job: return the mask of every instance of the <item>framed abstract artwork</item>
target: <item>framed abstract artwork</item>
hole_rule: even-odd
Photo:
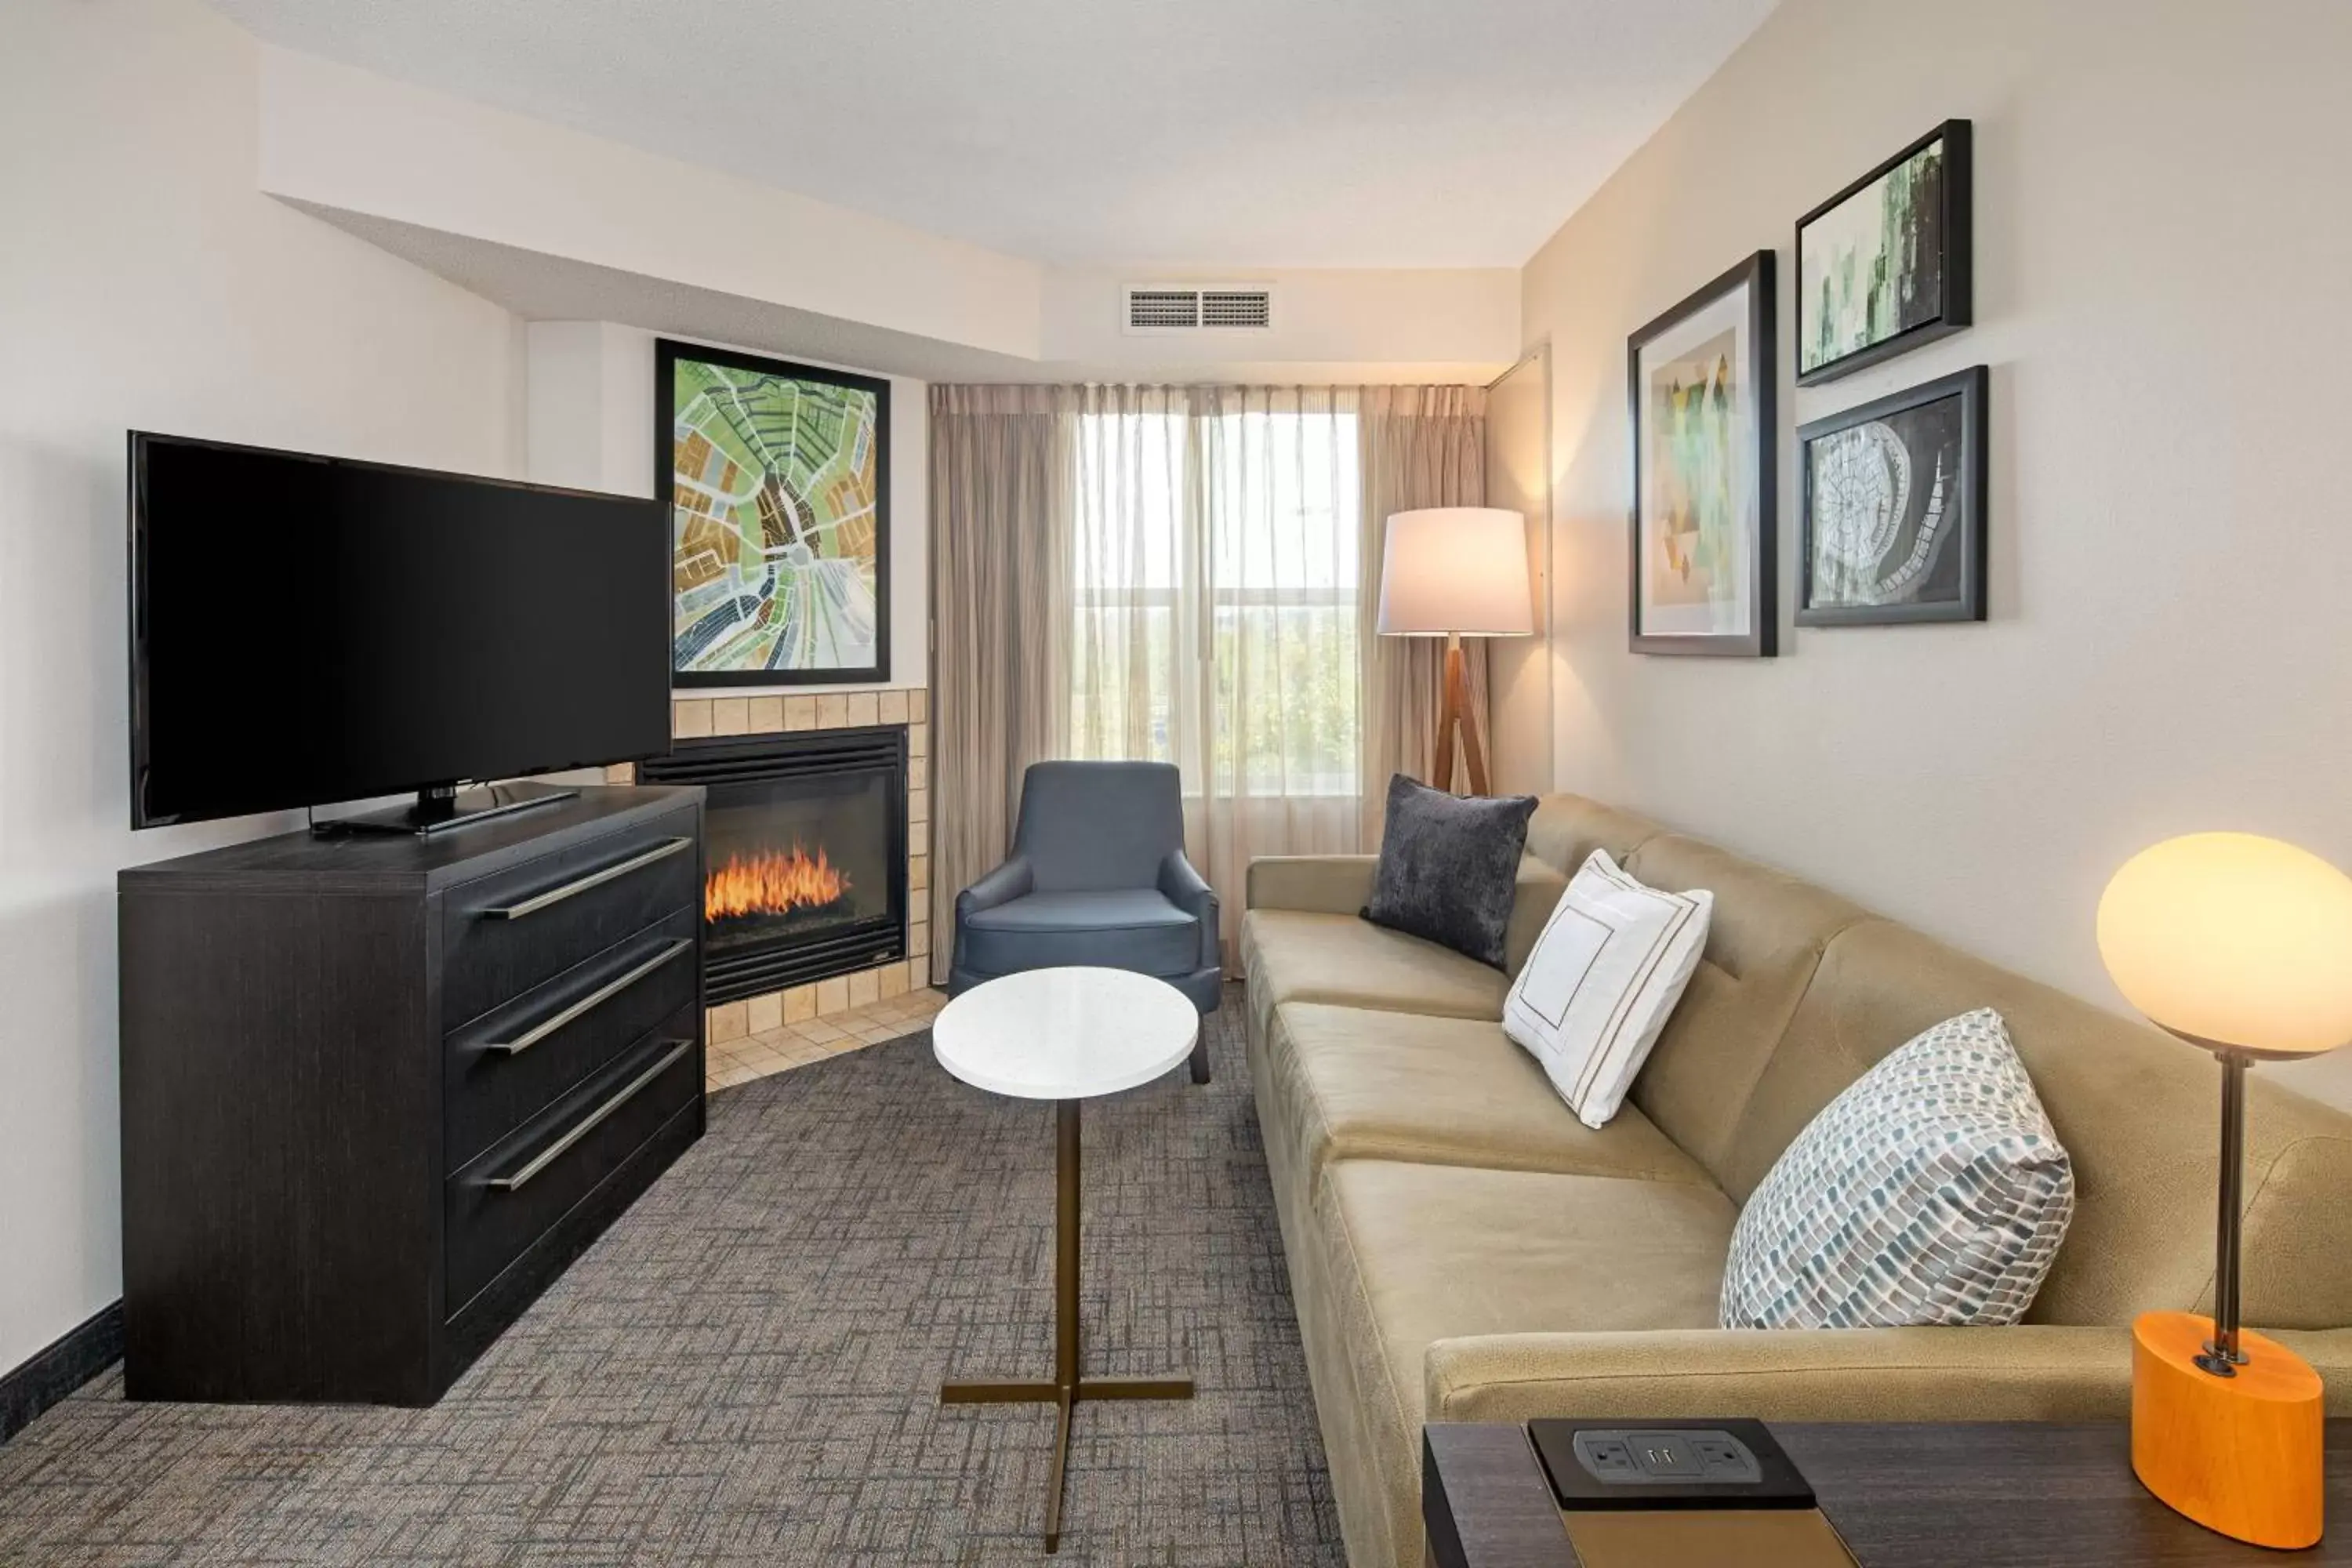
[[[1954,332],[1970,323],[1972,308],[1971,128],[1968,120],[1948,121],[1799,219],[1795,230],[1798,385],[1830,381]]]
[[[889,673],[889,385],[885,380],[663,339],[656,343],[656,480],[673,527],[673,684],[681,687],[766,686],[887,680]]]
[[[1817,626],[1986,619],[1987,368],[1979,365],[1801,426],[1797,434],[1802,501],[1798,625]]]
[[[1755,254],[1632,335],[1628,350],[1633,485],[1630,574],[1630,647],[1641,653],[1769,657],[1776,653],[1774,257],[1769,249]]]

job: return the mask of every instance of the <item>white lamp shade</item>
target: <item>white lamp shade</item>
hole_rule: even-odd
[[[2116,872],[2100,900],[2097,942],[2109,973],[2132,1005],[2158,1025],[2201,1040],[2274,1055],[2314,1055],[2352,1042],[2352,879],[2316,856],[2278,840],[2241,833],[2200,833],[2165,841],[2137,854]]]
[[[1528,636],[1533,633],[1525,521],[1518,511],[1484,508],[1438,508],[1392,513],[1386,524],[1378,629],[1383,635]]]

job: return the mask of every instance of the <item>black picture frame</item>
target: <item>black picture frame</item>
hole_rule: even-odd
[[[1794,230],[1796,385],[1811,386],[1835,380],[1958,331],[1973,322],[1972,122],[1963,118],[1943,121],[1799,218]],[[1940,140],[1943,144],[1939,194],[1936,207],[1939,300],[1937,312],[1871,343],[1808,368],[1805,346],[1812,341],[1817,300],[1811,298],[1806,264],[1806,231]]]
[[[886,379],[735,350],[667,339],[656,340],[655,473],[657,495],[671,530],[673,564],[677,537],[675,473],[676,366],[681,359],[782,378],[837,386],[869,395],[875,399],[874,462],[876,605],[874,660],[870,665],[737,670],[682,670],[673,626],[672,685],[681,689],[882,684],[891,678],[891,387]]]
[[[1765,248],[1739,262],[1629,336],[1627,363],[1632,503],[1629,518],[1629,648],[1635,653],[1687,656],[1769,658],[1778,654],[1777,426],[1775,252]],[[1706,634],[1669,633],[1648,629],[1643,621],[1645,542],[1643,447],[1645,435],[1643,349],[1699,311],[1745,289],[1745,301],[1748,472],[1753,515],[1748,549],[1748,628],[1742,633]]]
[[[1800,469],[1801,513],[1797,625],[1814,627],[1982,621],[1987,618],[1988,531],[1987,527],[1989,370],[1979,364],[1801,426],[1797,434],[1797,459]],[[1948,507],[1957,518],[1959,535],[1946,547],[1956,550],[1958,576],[1958,597],[1929,602],[1870,605],[1817,603],[1816,538],[1818,517],[1813,447],[1823,438],[1884,421],[1890,416],[1956,398],[1959,406],[1958,454],[1953,469],[1959,494]]]

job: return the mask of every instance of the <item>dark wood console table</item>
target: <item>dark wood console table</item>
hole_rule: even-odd
[[[2173,1511],[2142,1489],[2130,1469],[2128,1429],[2122,1424],[1769,1424],[1863,1568],[2255,1568],[2255,1564],[2352,1563],[2352,1419],[2327,1423],[2327,1535],[2317,1547],[2302,1552],[2275,1552],[2218,1536]],[[1515,1424],[1433,1424],[1423,1431],[1423,1513],[1433,1561],[1442,1568],[1575,1568],[1579,1565],[1547,1479],[1522,1427]]]

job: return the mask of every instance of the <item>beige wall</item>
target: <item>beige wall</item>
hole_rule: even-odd
[[[492,474],[519,473],[522,456],[519,327],[505,311],[257,192],[253,132],[259,52],[251,39],[191,0],[11,0],[0,35],[0,1372],[7,1371],[116,1298],[121,1288],[114,870],[301,823],[295,814],[132,834],[128,826],[124,598],[124,429],[139,427]],[[228,547],[300,576],[301,532],[263,507]],[[253,700],[271,700],[265,671]]]
[[[1215,379],[1276,384],[1368,382],[1484,383],[1503,371],[1518,356],[1520,276],[1516,268],[1391,269],[1219,268],[1138,265],[1121,268],[1056,268],[1045,272],[1040,361],[1005,373],[1010,379],[1180,381]],[[1273,289],[1273,325],[1265,331],[1131,334],[1122,331],[1122,287],[1159,282],[1265,284]]]
[[[2147,841],[2206,826],[2270,832],[2352,866],[2352,517],[2342,384],[2352,371],[2352,206],[2343,114],[2352,11],[2342,0],[1790,0],[1532,261],[1523,276],[1523,331],[1550,341],[1554,367],[1556,773],[1559,785],[1626,804],[1827,884],[2023,972],[2119,1007],[2095,955],[2092,911],[2111,869]],[[1767,662],[1638,658],[1626,652],[1626,333],[1760,247],[1780,250],[1783,457],[1795,424],[1972,363],[1992,366],[1990,625],[1788,631],[1796,518],[1790,466],[1781,491],[1783,658]],[[1978,327],[1827,387],[1794,394],[1789,379],[1790,229],[1794,217],[1948,115],[1976,121]],[[2306,1086],[2352,1104],[2352,1052],[2306,1068]]]
[[[1549,362],[1548,350],[1539,346],[1488,386],[1485,500],[1492,506],[1518,510],[1528,519],[1528,563],[1531,591],[1535,596],[1537,637],[1487,640],[1490,751],[1493,786],[1497,794],[1539,794],[1551,790],[1553,763],[1551,659],[1547,639],[1550,590],[1549,485]]]

